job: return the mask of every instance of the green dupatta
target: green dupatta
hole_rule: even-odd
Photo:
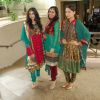
[[[91,36],[89,31],[88,30],[80,20],[77,20],[76,23],[75,29],[76,29],[78,41],[82,41],[80,40],[84,39],[89,43],[90,42],[90,38]],[[81,57],[80,66],[82,67],[86,67],[86,63],[87,53],[88,45],[84,44],[85,45],[82,45],[81,49],[80,53],[81,51]]]

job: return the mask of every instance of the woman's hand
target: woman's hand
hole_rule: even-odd
[[[43,35],[43,39],[46,39],[46,35],[44,33]]]
[[[62,43],[64,44],[68,44],[67,43],[66,39],[62,39]]]
[[[82,46],[82,44],[83,43],[79,42],[79,46]]]
[[[80,43],[74,40],[73,39],[70,43],[70,44],[78,46],[79,44],[80,46]]]
[[[54,51],[53,47],[52,49],[51,47],[50,52],[53,53]]]
[[[35,63],[33,60],[35,56],[33,53],[31,56],[28,56],[28,64],[30,65],[34,65]]]
[[[73,41],[72,44],[78,46],[79,44],[77,41]]]

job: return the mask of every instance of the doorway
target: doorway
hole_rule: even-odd
[[[83,1],[62,1],[61,4],[61,20],[64,20],[65,18],[65,9],[67,5],[71,5],[75,7],[77,12],[76,12],[80,17],[80,19],[83,19],[84,14],[84,10]]]

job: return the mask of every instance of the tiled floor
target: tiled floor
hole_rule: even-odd
[[[71,90],[66,90],[62,88],[61,87],[61,86],[65,81],[63,73],[60,69],[59,72],[57,79],[57,86],[54,90],[50,90],[49,87],[50,84],[49,77],[45,71],[44,72],[44,68],[41,69],[41,76],[43,80],[43,82],[39,82],[39,87],[36,89],[31,89],[31,81],[29,72],[24,68],[24,60],[22,59],[17,62],[12,66],[9,68],[3,69],[5,70],[0,71],[0,100],[100,100],[100,58],[89,57],[87,60],[87,71],[82,71],[77,75],[77,79],[74,88]]]

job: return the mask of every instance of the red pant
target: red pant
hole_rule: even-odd
[[[51,73],[51,77],[52,81],[55,81],[56,80],[57,72],[57,66],[50,66]]]

